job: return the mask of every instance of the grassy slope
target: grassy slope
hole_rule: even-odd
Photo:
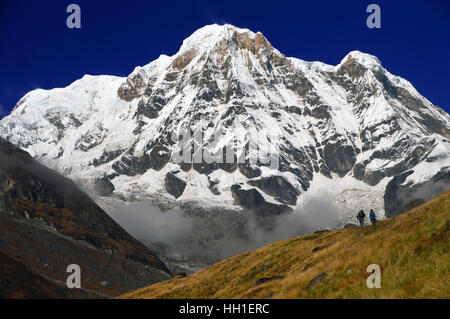
[[[358,227],[288,239],[271,244],[258,250],[241,254],[225,260],[186,278],[173,279],[128,293],[121,298],[262,298],[268,296],[275,298],[450,298],[450,190],[428,202],[406,213],[381,222],[374,229],[372,226]],[[369,275],[366,271],[368,264],[378,264],[381,268],[381,289],[368,289],[365,281]],[[309,289],[305,289],[311,279],[326,270],[329,276]],[[256,286],[254,282],[262,277],[284,276],[282,280],[275,280]],[[328,246],[320,251],[311,252],[316,246]]]

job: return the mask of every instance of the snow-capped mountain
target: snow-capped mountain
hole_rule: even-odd
[[[409,82],[388,72],[375,56],[355,51],[351,52],[336,66],[287,57],[274,48],[262,34],[228,25],[209,25],[198,30],[184,41],[179,51],[171,57],[163,55],[143,67],[137,67],[127,78],[87,75],[65,88],[31,91],[20,100],[10,115],[0,121],[0,135],[49,166],[72,178],[80,180],[97,191],[100,196],[124,201],[193,202],[203,207],[224,207],[235,210],[256,208],[261,214],[277,214],[285,210],[300,207],[312,196],[321,196],[324,190],[332,194],[342,220],[354,219],[354,213],[360,208],[374,207],[382,218],[392,199],[396,189],[418,185],[443,175],[448,182],[450,159],[450,116],[418,93]],[[205,161],[205,155],[224,154],[225,145],[235,153],[229,161]],[[179,157],[189,151],[194,154],[181,163]],[[406,177],[389,184],[395,177],[407,173]],[[388,185],[393,193],[386,197],[385,190]],[[201,132],[201,139],[196,139],[196,132]]]

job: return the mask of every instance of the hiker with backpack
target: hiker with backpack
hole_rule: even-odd
[[[357,218],[360,224],[360,226],[363,226],[364,224],[365,215],[363,211],[364,210],[360,210],[357,216]]]
[[[371,209],[369,215],[370,220],[373,226],[377,225],[376,224],[376,215],[373,210],[374,209]]]

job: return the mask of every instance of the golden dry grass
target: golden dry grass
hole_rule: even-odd
[[[271,244],[255,251],[243,253],[218,263],[186,278],[173,279],[125,294],[120,298],[319,298],[450,298],[450,190],[424,204],[404,214],[379,222],[375,229],[371,226],[357,227],[288,239]],[[381,268],[381,289],[368,289],[365,281],[369,275],[366,271],[368,264],[378,264]],[[313,288],[305,289],[313,277],[326,271],[328,277],[320,281]],[[284,276],[282,280],[274,280],[255,286],[256,279],[275,276]],[[320,251],[312,252],[316,246],[328,246]]]

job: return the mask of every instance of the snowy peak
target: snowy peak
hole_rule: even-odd
[[[229,25],[209,25],[196,31],[184,41],[179,51],[171,57],[163,55],[145,66],[138,67],[126,78],[102,76],[87,76],[62,89],[36,90],[26,95],[11,114],[0,122],[0,135],[68,175],[93,182],[102,195],[129,200],[154,198],[182,201],[199,201],[205,205],[249,206],[248,197],[257,200],[250,205],[262,205],[271,212],[275,207],[296,206],[318,181],[351,180],[344,185],[373,188],[381,192],[392,177],[420,166],[425,179],[440,170],[448,160],[450,151],[450,116],[419,94],[409,82],[388,72],[375,56],[352,50],[337,66],[285,57],[261,34]],[[195,161],[197,154],[217,155],[224,152],[227,146],[234,151],[231,162]],[[189,135],[182,146],[179,137],[186,131],[201,133],[202,141]],[[262,153],[269,159],[277,158],[277,165],[273,166],[258,157]],[[188,150],[188,157],[181,163],[175,160],[182,150]]]
[[[214,24],[212,25],[208,25],[197,30],[191,36],[184,40],[182,45],[177,55],[179,54],[193,49],[205,51],[209,51],[215,48],[221,42],[225,42],[230,45],[234,42],[236,48],[256,51],[264,47],[272,47],[260,32],[255,33],[247,29],[239,28],[228,24],[220,25]]]
[[[356,62],[369,69],[380,70],[382,66],[380,60],[375,56],[356,50],[354,50],[347,54],[338,65],[337,68],[349,64],[354,63]]]
[[[270,43],[260,32],[255,33],[247,29],[243,29],[228,25],[213,25],[206,26],[196,31],[184,41],[179,51],[171,57],[164,56],[143,67],[136,68],[121,87],[118,93],[120,98],[129,101],[144,94],[145,88],[153,82],[161,83],[166,82],[183,81],[185,86],[187,78],[182,75],[190,74],[221,73],[221,77],[225,79],[249,79],[248,71],[254,69],[271,72],[273,63],[287,62],[284,55],[272,47]]]
[[[190,36],[184,40],[179,52],[182,52],[194,48],[201,48],[207,50],[215,46],[219,41],[223,39],[228,40],[232,39],[236,34],[246,34],[251,38],[255,38],[255,33],[249,30],[236,27],[229,24],[220,25],[216,24],[212,24],[203,27],[197,30]]]

